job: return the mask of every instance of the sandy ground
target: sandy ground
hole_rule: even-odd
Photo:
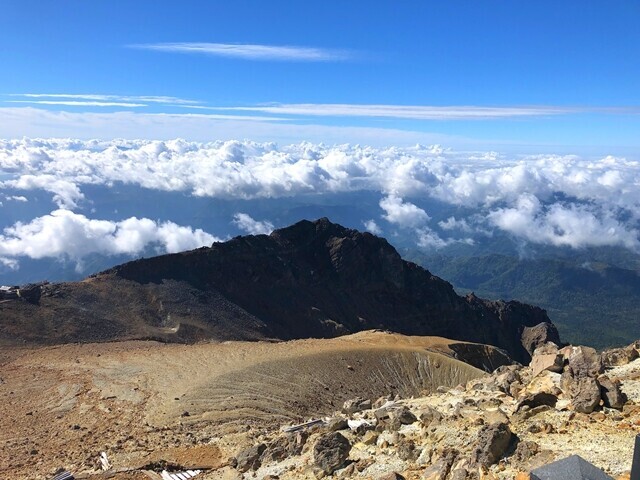
[[[385,394],[413,395],[443,385],[453,386],[483,374],[479,370],[424,349],[448,343],[444,338],[407,337],[379,332],[364,332],[356,335],[329,340],[304,340],[277,343],[259,342],[229,342],[217,344],[175,345],[147,342],[71,345],[33,349],[25,348],[1,348],[0,356],[0,478],[47,479],[61,466],[78,473],[96,469],[98,452],[107,451],[114,465],[136,467],[163,460],[187,466],[218,467],[261,431],[332,412],[346,399],[358,395],[371,398]],[[121,474],[118,478],[137,478]]]

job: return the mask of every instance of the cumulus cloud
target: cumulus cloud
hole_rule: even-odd
[[[363,222],[363,224],[366,230],[367,231],[373,234],[378,236],[382,235],[383,231],[382,230],[377,224],[374,219],[370,219],[368,220]]]
[[[252,235],[269,234],[274,230],[274,225],[268,221],[257,221],[247,214],[243,213],[235,213],[233,222],[238,228],[247,233]]]
[[[60,208],[73,209],[78,206],[78,202],[84,199],[84,195],[78,186],[72,181],[47,174],[37,175],[28,174],[21,176],[15,180],[9,180],[0,185],[1,186],[9,187],[22,190],[42,190],[53,193],[53,200]]]
[[[83,257],[93,253],[108,255],[132,255],[139,254],[149,247],[154,247],[159,252],[177,252],[211,244],[218,239],[202,230],[178,225],[172,222],[156,222],[147,218],[132,217],[118,222],[92,219],[65,209],[59,209],[26,223],[19,222],[5,229],[0,238],[0,255],[4,264],[10,267],[14,265],[19,257],[38,259],[50,257],[57,258],[67,258],[80,262]]]
[[[435,249],[436,250],[458,243],[462,243],[470,245],[474,245],[474,240],[471,238],[462,238],[458,239],[454,238],[443,238],[435,231],[428,227],[423,227],[416,229],[417,239],[417,245],[422,248],[431,250]]]
[[[69,211],[85,204],[83,186],[122,183],[161,191],[178,191],[197,196],[233,199],[281,198],[313,194],[327,195],[363,191],[380,194],[383,219],[401,228],[414,229],[425,228],[430,219],[425,204],[441,204],[455,206],[456,215],[442,219],[427,232],[424,243],[438,244],[429,237],[430,232],[461,234],[469,238],[477,234],[488,235],[493,230],[507,232],[525,241],[579,248],[586,246],[615,245],[637,248],[637,230],[640,219],[640,162],[621,158],[585,159],[571,155],[541,155],[511,158],[495,152],[459,152],[437,146],[426,146],[380,148],[357,145],[328,145],[305,142],[287,145],[246,141],[191,142],[183,140],[151,141],[139,140],[85,141],[69,139],[24,139],[0,141],[0,188],[11,189],[10,195],[20,195],[29,190],[51,191],[58,206]]]
[[[640,232],[636,229],[625,225],[613,217],[612,213],[589,205],[565,205],[561,203],[555,203],[548,205],[543,205],[535,196],[524,194],[518,200],[514,207],[497,209],[489,213],[488,219],[500,228],[517,236],[533,242],[565,247],[580,248],[591,246],[618,245],[637,250],[640,245],[639,236]]]
[[[408,228],[417,227],[427,222],[431,218],[424,210],[409,202],[404,202],[403,199],[395,195],[390,195],[380,200],[380,207],[385,211],[383,218],[389,222],[399,226]]]
[[[15,258],[0,257],[0,265],[6,269],[12,270],[14,271],[19,269],[19,264],[18,260],[14,259]]]
[[[472,233],[474,229],[468,224],[467,220],[463,219],[457,219],[453,216],[447,218],[447,220],[438,222],[439,227],[444,230],[457,230],[468,233]]]

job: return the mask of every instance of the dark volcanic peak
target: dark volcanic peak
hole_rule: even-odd
[[[387,241],[371,234],[345,228],[324,218],[313,222],[305,220],[267,235],[244,236],[191,251],[132,261],[101,273],[77,284],[63,284],[44,292],[39,306],[33,306],[34,314],[64,308],[71,326],[69,335],[78,334],[85,341],[88,332],[82,320],[98,326],[110,325],[116,338],[152,337],[181,340],[331,337],[372,328],[381,328],[411,335],[433,335],[494,345],[506,349],[516,360],[528,361],[530,346],[553,336],[553,329],[541,327],[528,336],[526,348],[522,344],[522,334],[538,324],[550,321],[543,310],[516,302],[489,302],[470,296],[464,298],[457,295],[450,284],[413,263],[405,261]]]

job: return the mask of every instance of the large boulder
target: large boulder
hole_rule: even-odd
[[[506,423],[499,423],[485,426],[479,431],[472,455],[472,460],[475,464],[486,468],[494,464],[505,454],[512,442],[513,435],[509,427]]]
[[[565,359],[565,365],[561,380],[561,387],[566,396],[568,397],[574,410],[581,413],[591,413],[598,407],[601,399],[601,390],[596,378],[602,373],[604,369],[601,357],[593,348],[581,346],[576,347],[570,346],[559,350]]]
[[[601,356],[596,351],[594,348],[582,346],[567,346],[558,352],[564,356],[566,362],[565,371],[569,370],[572,376],[577,377],[581,377],[585,376],[596,377],[604,371],[604,368]]]
[[[560,387],[561,383],[561,375],[547,370],[544,370],[537,376],[519,392],[518,403],[518,409],[524,406],[529,406],[531,409],[541,405],[555,406],[562,391]]]
[[[598,407],[601,399],[601,393],[600,386],[594,377],[566,377],[563,373],[563,390],[568,396],[575,411],[581,413],[591,413]]]
[[[619,381],[610,379],[607,375],[601,375],[598,379],[601,391],[601,396],[605,407],[621,410],[627,401],[625,393],[621,390]]]
[[[611,367],[625,365],[639,358],[640,356],[637,349],[637,345],[634,341],[634,343],[626,347],[612,349],[604,351],[601,355],[603,363],[605,367]]]
[[[534,351],[540,346],[546,343],[551,342],[557,345],[561,345],[561,343],[558,331],[555,325],[549,322],[543,322],[531,327],[524,327],[521,334],[521,341],[522,345],[529,354],[533,355]]]
[[[314,465],[327,474],[331,474],[336,470],[342,467],[348,458],[351,449],[351,445],[347,438],[338,432],[330,432],[319,437],[314,446]]]
[[[532,360],[530,366],[532,370],[532,375],[536,376],[543,371],[549,371],[558,373],[562,372],[563,368],[563,359],[562,355],[555,353],[557,354],[547,354],[535,355]]]

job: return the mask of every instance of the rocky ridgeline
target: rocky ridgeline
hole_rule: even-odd
[[[559,347],[551,342],[536,349],[529,366],[502,366],[492,373],[450,390],[442,389],[425,397],[406,399],[382,397],[376,400],[357,398],[345,402],[342,410],[323,422],[288,433],[263,434],[256,438],[256,443],[233,458],[225,478],[345,478],[451,480],[509,478],[528,479],[530,470],[572,454],[578,454],[611,474],[620,475],[630,469],[633,440],[640,424],[640,382],[639,343],[600,354],[591,348],[580,346]],[[632,393],[628,399],[624,389]]]
[[[547,341],[560,342],[557,331],[543,309],[514,301],[488,301],[472,295],[458,296],[452,285],[416,264],[403,260],[395,248],[382,238],[335,224],[324,218],[313,222],[305,220],[267,235],[244,236],[185,252],[137,260],[120,265],[80,282],[71,282],[7,291],[5,299],[0,298],[0,341],[10,344],[62,344],[147,339],[181,343],[205,341],[329,338],[375,329],[388,330],[406,335],[435,336],[495,346],[504,350],[516,361],[527,363],[534,348]]]

